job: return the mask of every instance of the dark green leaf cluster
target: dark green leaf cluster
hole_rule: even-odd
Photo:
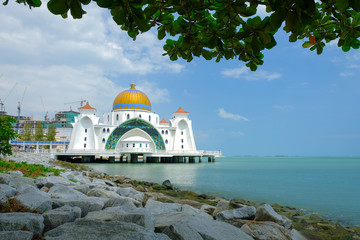
[[[289,41],[294,42],[300,39],[304,39],[303,47],[309,48],[321,54],[326,43],[338,39],[338,45],[344,51],[348,51],[352,48],[357,49],[360,45],[359,37],[360,29],[360,0],[291,0],[163,0],[93,0],[99,7],[109,9],[114,21],[135,40],[138,34],[145,32],[153,28],[157,29],[159,39],[168,38],[164,46],[165,53],[172,61],[180,58],[190,61],[195,57],[202,57],[208,60],[214,59],[218,62],[222,59],[232,59],[236,58],[244,62],[252,71],[256,70],[258,65],[263,64],[263,50],[272,48],[277,44],[274,35],[281,27],[289,34]],[[85,12],[81,6],[89,4],[90,0],[49,0],[47,7],[53,13],[66,17],[69,10],[73,18],[81,18]],[[41,4],[40,0],[16,0],[27,4],[31,7],[35,7]],[[265,6],[268,17],[260,18],[257,13],[259,6]],[[313,41],[308,41],[309,36],[314,37]]]
[[[6,156],[7,155],[11,155],[12,153],[12,148],[9,142],[11,140],[15,140],[18,135],[16,131],[12,129],[12,125],[16,122],[15,119],[12,118],[8,116],[0,116],[0,155]]]

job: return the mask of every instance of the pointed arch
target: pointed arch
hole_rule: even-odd
[[[127,132],[133,129],[138,128],[146,132],[152,139],[154,143],[157,150],[165,150],[165,146],[164,141],[162,137],[158,131],[149,123],[144,121],[144,120],[137,118],[136,119],[132,119],[125,122],[119,125],[110,135],[106,143],[105,149],[115,149],[118,142],[123,135]]]

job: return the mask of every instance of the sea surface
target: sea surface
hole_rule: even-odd
[[[202,163],[162,164],[86,164],[99,171],[113,175],[124,175],[134,179],[161,183],[168,178],[176,187],[192,191],[230,198],[240,198],[258,203],[262,202],[273,203],[295,207],[307,211],[317,213],[329,218],[340,221],[342,223],[360,226],[360,157],[224,157],[216,159],[216,163],[210,163],[206,161]]]

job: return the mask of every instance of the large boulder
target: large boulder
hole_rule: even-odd
[[[182,205],[177,203],[165,203],[157,201],[155,201],[151,199],[149,199],[146,203],[145,208],[149,209],[150,212],[154,215],[166,213],[171,212],[180,212],[182,209]]]
[[[174,222],[169,222],[167,226],[164,226],[162,232],[166,234],[170,237],[174,239],[190,239],[188,240],[197,239],[216,240],[233,239],[250,240],[254,239],[248,235],[238,228],[226,223],[220,221],[216,221],[205,217],[197,216],[184,216],[181,220]]]
[[[227,210],[220,212],[216,215],[216,219],[219,220],[227,220],[235,218],[242,219],[253,220],[255,217],[256,212],[256,208],[252,206],[245,206],[247,207],[237,208],[238,209]]]
[[[44,230],[45,232],[55,228],[63,224],[68,222],[72,222],[76,219],[81,217],[81,209],[78,207],[72,207],[68,205],[65,205],[65,206],[55,209],[43,213],[44,221],[44,226],[45,224]]]
[[[251,236],[256,240],[291,240],[291,234],[290,230],[283,227],[276,223],[272,222],[263,222],[249,221],[241,227],[241,230]]]
[[[9,196],[14,196],[16,193],[17,192],[16,189],[6,184],[0,184],[0,193],[2,193]]]
[[[29,231],[0,231],[0,239],[3,240],[32,240],[33,238],[33,233]]]
[[[96,188],[91,190],[86,193],[87,196],[99,197],[108,198],[114,198],[119,197],[121,196],[117,193],[113,191],[110,191],[103,189]]]
[[[168,180],[163,181],[162,185],[166,187],[168,189],[173,189],[173,186],[171,182],[169,181],[171,180],[166,179]]]
[[[82,219],[78,219],[72,223],[67,223],[45,233],[44,239],[48,240],[73,239],[91,240],[97,237],[101,237],[101,239],[134,240],[169,240],[170,238],[163,234],[155,233],[152,231],[150,231],[145,228],[133,223],[124,222],[118,221],[103,221],[96,219],[88,219],[84,218]]]
[[[5,184],[10,186],[16,189],[22,186],[26,185],[30,185],[36,187],[36,184],[34,183],[34,179],[29,178],[27,177],[23,177],[15,175],[0,173],[0,184]]]
[[[115,198],[111,198],[106,201],[104,205],[104,208],[113,207],[120,207],[126,209],[135,209],[136,207],[136,206],[133,201],[134,200],[126,197],[119,196]]]
[[[279,224],[289,229],[291,227],[292,223],[292,221],[286,217],[278,214],[274,210],[269,204],[265,204],[258,207],[256,213],[255,221],[271,221]]]
[[[213,212],[213,216],[216,217],[217,213],[224,211],[229,209],[230,205],[230,201],[224,200],[225,199],[220,199],[217,204],[214,211]]]
[[[60,199],[73,200],[84,199],[88,196],[72,188],[59,184],[56,185],[53,185],[50,189],[48,193],[51,197],[51,198]]]
[[[32,232],[36,235],[38,235],[42,233],[44,228],[44,219],[42,215],[33,213],[28,213],[17,212],[13,213],[1,213],[0,216],[0,231],[19,231],[23,229],[27,229]]]
[[[39,212],[43,212],[52,209],[52,202],[50,196],[46,193],[40,190],[33,186],[28,185],[28,186],[24,188],[20,187],[18,190],[18,195],[14,197],[17,200],[22,204],[30,209],[35,209]]]
[[[145,209],[136,209],[125,212],[121,207],[119,212],[119,210],[117,211],[114,207],[110,209],[107,209],[107,211],[101,211],[89,212],[85,218],[88,219],[107,221],[118,221],[135,223],[136,224],[143,227],[148,230],[153,231],[155,230],[155,218]]]
[[[38,177],[36,181],[37,181],[37,184],[40,184],[49,188],[53,187],[54,185],[58,185],[73,186],[77,184],[72,181],[71,181],[66,178],[59,176],[49,176],[45,177]]]
[[[74,207],[79,207],[81,210],[81,217],[85,217],[88,213],[88,212],[97,211],[103,209],[104,203],[104,199],[102,199],[94,197],[88,197],[83,199],[75,200],[57,199],[53,199],[53,208],[58,208],[67,205]]]
[[[126,188],[118,188],[116,192],[120,195],[123,196],[132,198],[140,202],[143,202],[144,200],[144,193],[136,190],[130,187]]]

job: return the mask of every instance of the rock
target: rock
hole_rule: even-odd
[[[72,186],[76,185],[74,182],[70,181],[66,178],[64,178],[60,176],[49,176],[47,177],[38,177],[37,180],[39,184],[43,184],[45,186],[49,188],[53,187],[54,185],[58,185],[60,184],[66,186]]]
[[[84,199],[88,197],[84,194],[78,191],[71,188],[67,187],[63,185],[58,184],[51,187],[48,193],[51,197],[52,198],[64,199],[69,200],[73,200]]]
[[[121,196],[117,193],[112,191],[108,191],[103,189],[96,188],[91,190],[85,195],[90,196],[98,197],[109,198],[114,198],[119,197]]]
[[[0,239],[3,240],[32,240],[33,238],[33,233],[29,231],[0,231]]]
[[[145,207],[145,208],[149,209],[149,210],[153,215],[166,213],[171,212],[180,212],[182,209],[182,205],[177,203],[165,203],[157,201],[155,201],[151,199],[149,199],[146,204]]]
[[[86,195],[87,195],[87,194],[91,189],[90,185],[84,184],[77,184],[79,185],[70,186],[71,188],[80,192]]]
[[[241,227],[241,230],[251,236],[256,240],[290,240],[291,238],[291,234],[290,230],[287,229],[274,222],[263,222],[249,221]]]
[[[134,189],[137,191],[142,192],[146,192],[147,191],[143,186],[139,185]]]
[[[181,212],[188,213],[190,215],[206,217],[206,218],[213,219],[213,217],[205,212],[199,209],[198,209],[186,204],[183,204],[181,207]]]
[[[88,213],[89,212],[102,210],[104,205],[104,200],[99,198],[93,197],[88,197],[83,199],[75,200],[57,199],[53,199],[53,208],[58,208],[67,205],[74,207],[79,207],[81,210],[81,217],[85,217]]]
[[[104,183],[109,186],[114,187],[116,187],[116,184],[108,179],[110,179],[110,178],[107,174],[106,179],[108,180],[104,180]]]
[[[42,215],[33,213],[28,213],[17,212],[13,213],[1,213],[0,216],[0,231],[18,231],[23,229],[27,229],[34,233],[36,235],[38,235],[42,233],[44,228],[44,222],[43,224],[44,219]]]
[[[258,207],[256,213],[255,221],[271,221],[279,224],[289,229],[291,227],[292,223],[292,221],[286,217],[284,216],[282,216],[275,212],[273,208],[268,204],[265,204]]]
[[[229,209],[230,203],[229,201],[222,199],[220,199],[217,204],[214,211],[213,210],[213,215],[215,218],[217,213],[218,213]]]
[[[21,178],[24,174],[20,171],[8,171],[7,173],[11,174],[12,175],[21,176]]]
[[[112,179],[113,181],[113,182],[121,184],[123,184],[125,179],[125,176],[123,176],[115,175],[115,177],[114,175]]]
[[[297,230],[293,229],[291,231],[291,240],[309,240],[299,232]]]
[[[0,184],[0,204],[1,204],[5,203],[8,199],[8,197],[12,197],[13,196],[16,194],[16,189],[5,184]]]
[[[104,221],[93,219],[85,219],[78,219],[73,223],[67,223],[60,226],[46,233],[44,239],[48,240],[57,239],[75,239],[92,240],[96,236],[101,237],[101,239],[134,240],[155,240],[159,239],[166,240],[170,239],[162,234],[155,233],[146,229],[145,228],[133,223],[122,222],[118,221]]]
[[[118,190],[116,191],[119,195],[132,198],[140,202],[143,202],[144,200],[144,193],[137,191],[131,187],[127,187],[129,188],[118,188]]]
[[[81,209],[78,207],[72,207],[68,205],[65,205],[65,206],[45,212],[43,215],[44,219],[44,226],[45,224],[44,230],[45,232],[55,228],[63,224],[68,222],[72,222],[76,219],[81,217]]]
[[[213,215],[214,209],[215,211],[215,206],[212,206],[210,205],[205,204],[201,206],[200,210],[201,210],[207,213],[208,214]]]
[[[244,207],[230,210],[227,210],[220,212],[216,215],[216,219],[219,220],[227,220],[235,218],[241,219],[252,220],[255,218],[256,210],[256,208],[252,206],[248,206]]]
[[[10,186],[16,189],[24,185],[30,185],[36,187],[36,185],[34,182],[35,180],[30,178],[13,175],[8,174],[0,173],[0,184],[5,184]]]
[[[39,212],[43,212],[52,209],[52,202],[50,196],[46,193],[42,191],[41,191],[33,186],[28,186],[25,188],[19,188],[18,190],[19,194],[14,198],[17,200],[22,204],[30,209],[35,209]]]
[[[105,202],[104,207],[104,208],[113,207],[123,207],[121,208],[132,210],[130,209],[135,209],[136,207],[132,199],[125,197],[119,196],[115,198],[111,198]]]
[[[143,211],[147,209],[142,209],[139,211],[134,210],[132,211],[126,212],[122,209],[119,211],[114,211],[114,209],[110,209],[113,211],[101,211],[89,212],[85,219],[89,219],[105,221],[112,221],[131,222],[143,227],[148,230],[153,231],[155,230],[155,218],[151,215],[149,211]]]
[[[169,221],[167,226],[163,228],[163,232],[169,236],[177,236],[173,239],[197,239],[216,240],[231,239],[252,240],[253,238],[248,235],[238,228],[226,223],[199,216],[185,216],[180,220],[175,222]]]
[[[241,219],[235,218],[231,218],[233,219],[223,220],[222,221],[230,224],[236,227],[240,228],[245,224],[250,221],[248,220]]]
[[[169,181],[171,180],[167,180],[163,181],[162,185],[166,187],[167,189],[171,189],[172,191],[173,187],[173,186],[171,182]]]

